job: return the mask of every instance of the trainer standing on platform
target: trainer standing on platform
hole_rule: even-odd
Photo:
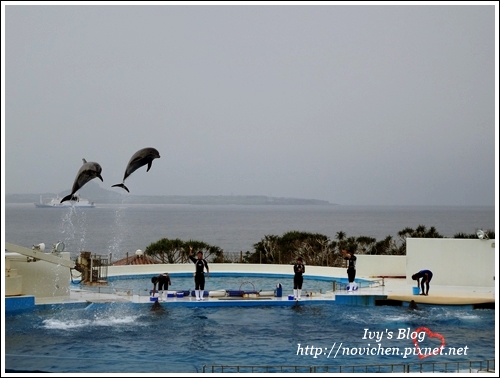
[[[303,275],[305,272],[305,266],[303,265],[303,261],[302,257],[298,257],[295,264],[294,265],[294,296],[294,300],[300,300],[301,298],[301,291],[303,283]]]
[[[190,245],[190,253],[189,257],[192,262],[195,263],[196,268],[195,275],[195,291],[196,299],[199,301],[203,300],[204,289],[205,285],[205,279],[204,270],[206,267],[207,273],[207,278],[209,278],[209,268],[207,263],[205,259],[203,259],[203,252],[198,250],[197,256],[197,260],[193,255],[192,247]]]
[[[348,253],[347,251],[343,249],[342,252],[344,260],[348,260],[348,266],[347,271],[349,284],[350,288],[352,286],[350,284],[354,282],[356,274],[356,259],[357,259],[354,253],[354,251],[352,248]],[[349,292],[353,289],[349,288]]]

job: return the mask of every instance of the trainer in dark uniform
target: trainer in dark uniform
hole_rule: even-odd
[[[305,273],[305,266],[303,265],[303,261],[301,257],[298,257],[295,264],[294,265],[294,299],[297,300],[301,299],[301,292],[303,281],[303,273]]]
[[[342,252],[344,260],[348,260],[348,266],[347,270],[348,278],[349,283],[353,283],[355,279],[356,273],[356,258],[354,249],[348,252],[347,251],[343,249]]]
[[[204,289],[205,285],[205,279],[204,270],[206,267],[207,275],[207,279],[209,276],[209,268],[207,263],[205,259],[203,259],[203,252],[199,251],[197,254],[197,259],[193,256],[192,252],[192,248],[190,245],[190,253],[189,257],[193,263],[195,263],[196,268],[195,275],[195,293],[197,301],[203,300]]]
[[[429,270],[422,270],[417,273],[412,275],[412,279],[417,281],[417,286],[421,287],[421,291],[420,295],[428,295],[429,290],[430,282],[433,276],[433,273]],[[418,280],[422,279],[422,281]]]
[[[163,273],[158,276],[152,277],[151,281],[154,285],[152,295],[154,296],[156,291],[156,287],[158,283],[158,290],[159,296],[161,299],[164,290],[166,291],[168,290],[168,286],[172,284],[171,283],[170,277],[168,273]]]

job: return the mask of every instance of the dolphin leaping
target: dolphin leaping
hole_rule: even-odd
[[[83,157],[83,164],[79,170],[74,181],[71,193],[63,198],[59,203],[70,200],[77,200],[77,197],[73,195],[88,182],[96,177],[103,181],[103,179],[101,176],[102,168],[98,163],[94,162],[88,162]]]
[[[124,189],[129,193],[129,189],[124,185],[125,180],[135,171],[139,168],[147,164],[147,172],[149,171],[152,165],[152,161],[157,158],[160,158],[160,155],[157,149],[153,148],[143,148],[135,153],[131,158],[127,165],[123,179],[122,183],[118,184],[112,185],[112,187],[120,187]]]

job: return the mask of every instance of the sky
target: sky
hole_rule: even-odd
[[[129,158],[140,149],[154,146],[160,153],[148,173],[143,166],[129,176],[125,182],[132,195],[257,195],[324,200],[343,205],[495,206],[498,195],[498,29],[498,3],[484,2],[449,5],[399,3],[395,5],[340,5],[336,3],[252,4],[210,5],[135,2],[116,5],[71,3],[67,6],[2,1],[2,194],[57,193],[70,190],[83,159],[100,163],[104,182],[94,179],[102,188],[128,195],[123,189],[110,187],[122,181]]]

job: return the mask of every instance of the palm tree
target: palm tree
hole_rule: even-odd
[[[162,263],[171,263],[169,264],[179,263],[181,260],[181,252],[183,248],[184,243],[179,239],[175,239],[171,240],[164,238],[156,242],[152,243],[148,246],[146,248],[144,252],[147,255],[155,258]]]
[[[338,231],[336,234],[336,240],[338,241],[337,246],[339,251],[345,248],[344,245],[345,244],[344,242],[346,237],[346,233],[342,231]]]
[[[358,253],[362,254],[366,254],[376,242],[376,239],[372,237],[364,236],[360,236],[356,238],[356,241],[358,245]]]
[[[217,261],[221,259],[223,252],[219,247],[213,246],[201,241],[191,240],[185,242],[179,239],[171,239],[164,238],[147,246],[144,253],[149,256],[154,257],[162,263],[166,263],[173,264],[186,262],[190,250],[189,246],[193,247],[193,251],[202,251],[206,260],[213,260]]]
[[[249,256],[245,256],[245,262],[264,263],[278,263],[279,259],[278,245],[278,241],[279,237],[275,235],[265,235],[264,239],[254,245],[255,252]]]

